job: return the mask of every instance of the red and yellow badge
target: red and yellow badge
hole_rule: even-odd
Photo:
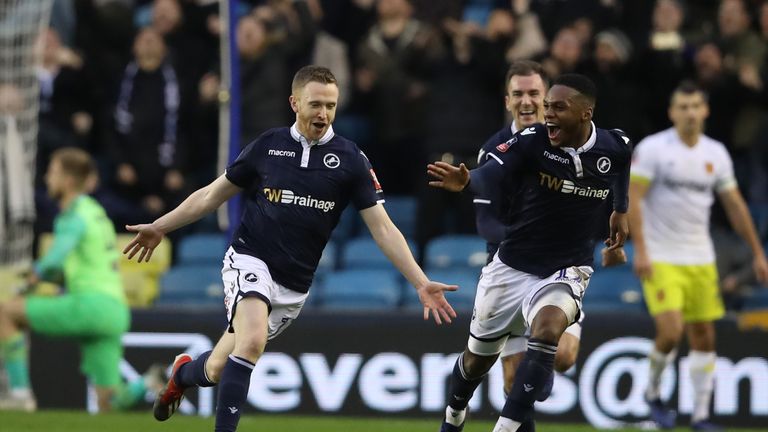
[[[714,166],[712,162],[705,162],[705,169],[707,174],[712,174],[714,171]]]
[[[502,153],[506,152],[509,148],[510,146],[509,144],[505,142],[498,145],[496,147],[497,150]]]
[[[374,186],[376,192],[378,193],[382,192],[382,188],[373,169],[369,169]]]

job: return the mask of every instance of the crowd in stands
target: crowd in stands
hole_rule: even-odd
[[[729,148],[742,190],[753,207],[768,204],[768,0],[724,0],[241,0],[237,18],[236,38],[241,80],[241,143],[242,147],[269,128],[291,125],[293,118],[286,96],[294,71],[309,63],[328,66],[340,80],[341,98],[335,131],[357,142],[370,158],[387,195],[417,196],[414,239],[421,248],[439,234],[476,232],[469,195],[447,195],[426,187],[426,162],[438,160],[475,166],[478,147],[506,122],[503,100],[505,73],[510,62],[527,58],[541,62],[550,78],[566,72],[584,73],[596,83],[599,95],[594,120],[601,128],[623,128],[634,141],[670,126],[666,111],[671,90],[683,79],[692,79],[708,91],[711,110],[706,132]],[[56,207],[46,199],[41,175],[52,151],[63,146],[79,146],[98,157],[101,180],[94,193],[118,226],[150,221],[172,208],[192,190],[207,183],[217,175],[220,64],[219,41],[223,30],[216,0],[55,0],[50,28],[42,35],[43,66],[37,71],[41,89],[36,187],[39,232],[49,230]],[[724,283],[732,293],[752,284],[741,259],[722,267]],[[731,242],[724,216],[716,208],[712,221],[725,240],[717,242],[733,259],[744,244]]]

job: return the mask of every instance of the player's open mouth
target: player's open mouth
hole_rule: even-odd
[[[531,116],[535,115],[535,111],[531,110],[529,111],[520,111],[520,115],[523,116]]]
[[[326,125],[325,123],[317,122],[313,122],[312,125],[316,128],[320,130],[322,130]]]
[[[548,133],[548,136],[550,140],[555,140],[559,137],[560,128],[559,126],[554,124],[555,123],[547,123],[546,125]]]

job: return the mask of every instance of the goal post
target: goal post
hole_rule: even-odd
[[[41,51],[35,47],[38,37],[49,22],[52,0],[0,0],[0,297],[7,292],[8,288],[18,284],[18,273],[23,269],[28,269],[33,259],[34,187],[34,176],[38,122],[39,90],[36,69],[40,62]]]

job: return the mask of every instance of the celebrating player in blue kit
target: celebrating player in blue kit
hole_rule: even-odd
[[[247,396],[251,372],[269,340],[277,336],[299,315],[323,250],[345,207],[351,201],[359,211],[372,236],[385,254],[415,288],[423,305],[425,320],[431,314],[437,323],[450,322],[456,315],[444,296],[444,292],[458,289],[428,279],[415,261],[403,236],[391,221],[383,207],[382,190],[367,158],[354,143],[334,133],[332,126],[338,99],[337,80],[327,68],[307,65],[294,75],[290,104],[297,117],[293,127],[269,130],[247,146],[221,177],[191,195],[175,209],[152,223],[126,227],[137,234],[124,250],[131,257],[139,253],[138,261],[147,260],[166,233],[197,220],[216,209],[229,198],[242,191],[246,194],[245,209],[240,225],[224,258],[222,275],[229,326],[215,347],[194,360],[186,353],[176,357],[169,382],[155,400],[154,417],[163,422],[176,411],[186,388],[219,385],[215,431],[235,431]]]
[[[491,263],[484,268],[479,283],[468,346],[458,359],[450,380],[449,401],[441,432],[455,432],[463,429],[467,405],[473,393],[497,358],[508,338],[521,336],[530,328],[528,347],[494,432],[516,432],[525,424],[532,424],[534,401],[544,401],[549,395],[555,354],[558,342],[566,327],[580,319],[582,300],[593,270],[591,266],[596,235],[601,229],[604,200],[613,192],[613,212],[609,220],[610,235],[606,242],[610,250],[621,249],[628,233],[627,221],[629,166],[632,151],[629,139],[621,131],[597,129],[591,120],[595,102],[595,86],[589,79],[581,75],[567,74],[555,80],[544,101],[544,125],[537,124],[518,131],[510,140],[498,144],[488,155],[489,161],[471,172],[463,165],[457,167],[441,162],[428,165],[428,171],[435,179],[429,185],[459,192],[468,186],[475,195],[482,195],[491,190],[520,191],[514,199],[518,208],[510,221],[504,239]]]

